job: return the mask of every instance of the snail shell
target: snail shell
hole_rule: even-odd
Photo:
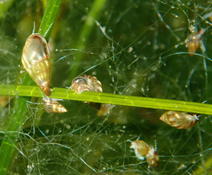
[[[138,159],[144,160],[144,158],[148,153],[150,149],[149,145],[142,140],[137,140],[132,142],[131,141],[131,145],[130,148],[134,149],[136,156]]]
[[[189,54],[192,56],[200,46],[200,43],[201,37],[204,32],[203,28],[202,30],[201,30],[198,32],[190,34],[186,40],[186,46],[188,49]]]
[[[149,166],[156,166],[158,165],[159,157],[157,153],[153,147],[152,147],[142,140],[137,140],[132,142],[131,143],[130,149],[131,148],[133,148],[135,152],[137,158],[141,160],[144,160],[146,157],[147,162]]]
[[[42,90],[48,97],[50,94],[50,80],[51,68],[51,64],[49,59],[50,55],[48,45],[45,39],[39,34],[31,34],[27,39],[24,46],[22,56],[22,62],[24,69],[28,72],[30,76]]]
[[[82,76],[80,76],[75,78],[72,82],[71,89],[76,92],[75,93],[79,94],[86,91],[101,92],[102,92],[102,85],[100,81],[94,76],[86,75]]]
[[[198,117],[195,115],[193,115],[183,112],[167,111],[169,112],[165,112],[160,118],[160,120],[161,120],[169,125],[173,127],[175,127],[179,129],[186,129],[190,128],[195,125],[198,120]]]
[[[110,113],[115,106],[116,105],[108,104],[101,104],[100,108],[97,113],[98,116],[105,116],[109,114],[110,114]]]
[[[44,98],[43,99],[44,105],[44,109],[49,113],[63,113],[67,112],[67,109],[56,100],[58,99],[54,99],[46,97]]]

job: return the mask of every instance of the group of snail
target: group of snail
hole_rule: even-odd
[[[52,113],[63,113],[68,111],[63,105],[58,102],[58,99],[53,99],[49,97],[51,94],[50,84],[51,70],[50,52],[48,46],[48,44],[44,37],[39,34],[35,33],[29,36],[26,41],[24,46],[21,60],[24,68],[29,74],[36,84],[38,85],[45,95],[43,102],[44,108],[47,112]],[[168,111],[163,114],[159,119],[173,127],[180,129],[186,129],[191,127],[195,124],[198,119],[197,116],[182,112]],[[79,94],[87,91],[102,92],[102,85],[100,81],[96,77],[87,75],[77,77],[72,81],[71,88],[74,92]],[[136,140],[131,143],[131,148],[133,148],[138,159],[142,159],[142,161],[145,157],[149,166],[158,166],[159,157],[157,153],[154,148],[146,143],[142,140]],[[187,46],[190,52],[194,52],[199,47],[198,40],[202,32],[198,36],[194,35],[188,40],[188,44]],[[108,110],[111,106],[108,104],[103,104],[102,109],[103,113]]]
[[[62,113],[67,112],[67,110],[63,105],[58,102],[58,99],[54,99],[47,97],[51,95],[50,83],[51,71],[50,51],[49,50],[48,44],[44,37],[39,34],[35,33],[29,36],[26,41],[23,50],[21,61],[24,68],[29,74],[36,84],[38,85],[45,95],[44,99],[43,97],[43,102],[44,108],[47,112],[52,113]],[[81,93],[85,91],[103,92],[102,91],[102,85],[101,83],[96,77],[88,75],[83,75],[85,76],[80,76],[75,78],[72,82],[71,89],[76,93]]]
[[[167,111],[161,115],[160,120],[164,122],[169,125],[178,129],[187,129],[193,127],[199,119],[197,115],[193,114],[189,114],[184,112],[171,111]],[[153,147],[142,140],[136,140],[131,142],[131,144],[130,148],[134,149],[135,154],[138,159],[143,160],[146,158],[146,160],[149,166],[153,167],[158,166],[159,158],[157,152]],[[186,47],[188,48],[188,52],[190,56],[194,55],[194,54],[200,46],[200,42],[201,38],[205,31],[205,30],[202,29],[198,32],[192,32],[192,34],[190,34],[186,40]]]

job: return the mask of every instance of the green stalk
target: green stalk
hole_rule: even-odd
[[[86,43],[89,37],[96,20],[98,20],[99,16],[100,13],[104,6],[106,0],[94,0],[93,4],[92,5],[91,9],[88,14],[86,18],[85,22],[80,33],[80,35],[77,44],[76,43],[76,48],[83,52],[86,46]],[[78,70],[81,64],[81,62],[83,58],[83,55],[84,54],[80,53],[76,56],[76,62],[74,67],[72,68],[71,73],[69,79],[72,79],[78,72]]]
[[[8,118],[8,122],[6,124],[5,129],[5,133],[7,133],[7,131],[16,131],[16,134],[11,135],[13,136],[5,135],[5,136],[1,144],[0,149],[0,175],[4,175],[8,174],[8,170],[12,162],[14,155],[16,151],[15,148],[15,144],[18,137],[18,132],[22,130],[22,126],[27,117],[27,110],[26,101],[27,100],[22,97],[17,97],[17,98],[14,103],[14,107],[12,113]],[[61,1],[62,0],[49,0],[47,4],[47,9],[46,7],[45,13],[40,26],[39,33],[45,37],[49,34],[50,30],[53,25],[58,12]],[[30,81],[29,76],[24,76],[23,84],[30,84],[31,80]]]
[[[17,131],[17,133],[12,135],[5,135],[4,139],[2,142],[0,149],[0,157],[1,155],[0,164],[0,174],[3,175],[8,174],[8,169],[10,165],[12,162],[15,151],[15,146],[16,140],[18,136],[18,131],[20,131],[22,127],[25,118],[26,110],[26,100],[23,98],[18,97],[18,98],[15,103],[12,114],[9,116],[6,131]]]
[[[145,97],[128,96],[124,95],[118,95],[106,93],[86,92],[79,94],[74,93],[73,91],[69,89],[59,88],[53,88],[53,91],[50,97],[52,98],[72,100],[81,101],[86,101],[100,103],[105,103],[117,105],[120,105],[136,107],[140,107],[156,109],[170,110],[177,111],[182,111],[201,114],[212,115],[212,105],[210,104],[206,104],[193,102],[174,100],[164,99]],[[43,95],[39,87],[35,86],[30,86],[8,85],[0,85],[0,95],[20,96],[37,97],[43,97]]]
[[[52,28],[57,16],[57,12],[58,13],[61,2],[61,0],[48,0],[46,10],[45,8],[45,12],[40,25],[39,32],[42,36],[47,37],[48,37],[49,33]]]

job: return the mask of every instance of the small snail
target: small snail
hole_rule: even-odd
[[[149,145],[145,142],[142,140],[135,140],[137,141],[132,141],[131,144],[130,148],[134,149],[136,156],[138,159],[143,160],[146,158],[146,160],[149,166],[150,166],[154,167],[158,165],[159,157],[157,153],[153,147]]]
[[[110,113],[115,106],[116,105],[108,104],[101,104],[101,105],[97,113],[98,116],[105,116],[109,114],[110,114]]]
[[[67,109],[62,105],[58,102],[58,99],[55,99],[46,97],[44,98],[43,99],[44,105],[44,109],[49,113],[63,113],[67,112]]]
[[[161,120],[169,125],[178,129],[186,129],[190,128],[194,126],[198,120],[198,119],[197,115],[193,115],[183,112],[169,111],[167,112],[166,112],[160,117],[160,121]]]
[[[86,75],[77,77],[72,81],[71,88],[75,93],[79,94],[86,91],[101,92],[102,92],[102,85],[100,81],[94,76]]]
[[[50,80],[51,68],[51,64],[49,59],[50,55],[48,45],[44,37],[43,37],[39,34],[31,34],[27,39],[24,46],[21,59],[24,69],[28,72],[30,76],[42,90],[47,96],[49,96],[51,92],[50,91]]]
[[[190,34],[186,40],[186,46],[188,49],[189,54],[192,56],[200,46],[201,35],[202,36],[204,32],[204,30],[202,29],[198,32],[194,32],[191,34]]]
[[[87,91],[96,92],[102,92],[102,85],[100,81],[94,76],[86,75],[82,75],[84,76],[79,76],[77,77],[72,81],[71,88],[75,93],[80,94]],[[89,104],[97,109],[98,109],[97,115],[100,116],[104,116],[108,114],[114,106],[115,105],[107,104],[100,104],[94,103],[86,102],[84,103],[89,103]]]

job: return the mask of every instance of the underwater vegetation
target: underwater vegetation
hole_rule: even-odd
[[[209,175],[212,171],[211,134],[212,114],[212,36],[212,4],[208,1],[171,1],[147,0],[142,1],[130,0],[126,1],[116,0],[36,0],[26,1],[2,0],[0,4],[0,175],[32,175],[43,174],[47,175],[60,174],[73,175],[77,174],[132,175],[160,175],[164,174],[179,175]]]

